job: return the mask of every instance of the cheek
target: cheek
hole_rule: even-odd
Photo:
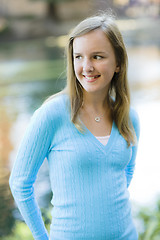
[[[104,64],[99,67],[100,70],[102,74],[107,75],[113,75],[115,71],[116,67],[114,63],[115,62],[109,62],[108,64]]]
[[[78,65],[75,61],[74,64],[74,71],[76,76],[80,74],[81,70],[81,67],[79,63]]]

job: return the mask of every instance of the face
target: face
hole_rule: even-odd
[[[96,29],[84,35],[75,38],[73,42],[73,49],[74,69],[77,80],[80,82],[83,88],[84,92],[93,93],[107,94],[110,83],[113,77],[114,73],[119,71],[116,60],[113,48],[105,33],[100,29]]]

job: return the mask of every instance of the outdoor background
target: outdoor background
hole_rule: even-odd
[[[131,92],[132,105],[137,111],[139,115],[141,128],[141,133],[136,168],[133,180],[129,189],[135,223],[137,227],[141,240],[160,240],[160,156],[159,151],[160,125],[160,0],[65,0],[0,0],[0,240],[29,240],[33,239],[29,230],[23,222],[22,218],[14,202],[9,189],[8,182],[9,177],[20,141],[33,113],[43,102],[48,96],[61,90],[65,85],[65,56],[64,49],[66,42],[68,32],[81,20],[95,13],[99,10],[104,10],[111,7],[117,16],[117,23],[122,33],[127,49],[129,61],[128,75]],[[49,230],[50,216],[50,201],[51,195],[47,167],[47,162],[45,161],[39,173],[35,186],[36,195],[43,215],[46,226]]]

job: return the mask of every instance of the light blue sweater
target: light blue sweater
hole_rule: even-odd
[[[40,107],[34,114],[21,144],[10,178],[10,186],[14,197],[24,219],[32,232],[34,239],[39,240],[133,240],[138,240],[137,233],[131,215],[131,208],[129,200],[129,193],[127,188],[129,185],[134,171],[137,146],[132,146],[128,148],[126,142],[119,132],[114,122],[112,128],[111,135],[106,146],[100,143],[86,127],[84,135],[79,132],[70,120],[69,99],[67,95],[59,95]],[[39,208],[34,197],[34,190],[33,185],[36,179],[37,173],[45,158],[48,158],[51,187],[53,192],[52,204],[54,205],[52,212],[52,220],[49,237],[44,225]],[[132,121],[138,138],[139,138],[139,123],[137,115],[132,109],[130,115]]]

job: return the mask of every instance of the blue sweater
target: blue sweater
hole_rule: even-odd
[[[132,219],[128,188],[134,171],[137,146],[133,146],[127,147],[127,142],[120,134],[114,122],[112,126],[111,135],[106,146],[100,143],[90,131],[86,128],[83,134],[79,132],[70,120],[70,112],[69,99],[67,95],[59,95],[40,107],[34,114],[20,146],[17,157],[10,178],[10,185],[13,195],[23,217],[32,232],[34,239],[39,240],[133,240],[138,240],[137,233]],[[33,185],[36,179],[37,173],[45,158],[48,158],[50,181],[53,194],[52,203],[54,206],[52,210],[52,220],[49,237],[44,225],[39,208],[34,195],[34,189]],[[139,138],[139,123],[136,111],[130,110],[130,116],[138,138]]]

